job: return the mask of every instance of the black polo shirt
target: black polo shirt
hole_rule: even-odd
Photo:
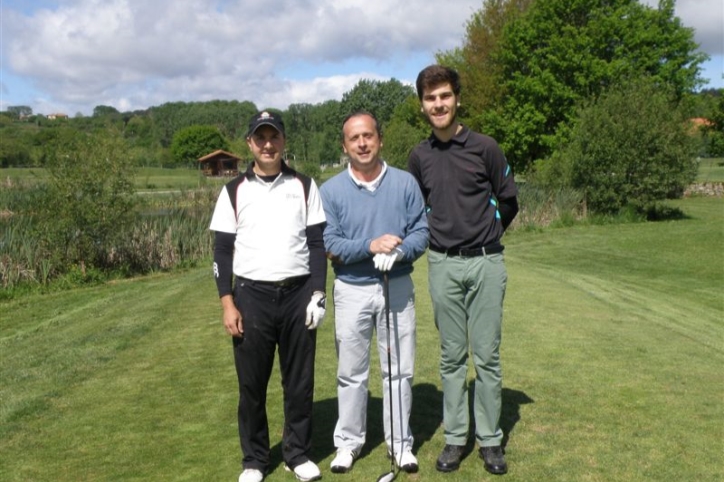
[[[495,246],[499,245],[504,229],[498,209],[498,201],[516,198],[517,191],[512,172],[501,149],[495,140],[488,136],[474,132],[464,126],[449,142],[442,142],[433,135],[416,146],[410,154],[408,161],[409,171],[418,181],[427,205],[431,247],[444,250],[455,248],[464,249]]]

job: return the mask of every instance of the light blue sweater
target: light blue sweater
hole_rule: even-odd
[[[320,190],[327,223],[324,233],[325,250],[333,257],[333,267],[337,278],[350,283],[379,282],[382,273],[374,267],[370,244],[373,239],[385,234],[397,235],[404,240],[399,248],[404,256],[394,264],[389,277],[412,273],[412,263],[423,254],[427,247],[429,234],[424,202],[417,181],[407,172],[389,166],[377,189],[372,192],[357,185],[346,170],[325,182]]]

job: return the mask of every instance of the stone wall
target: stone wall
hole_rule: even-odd
[[[684,192],[684,197],[697,196],[724,197],[724,183],[720,182],[705,182],[703,183],[696,183],[689,186]]]

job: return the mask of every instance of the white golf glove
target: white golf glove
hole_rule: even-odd
[[[402,258],[403,254],[399,248],[395,248],[391,253],[379,253],[375,255],[373,259],[375,268],[383,272],[390,271],[394,263],[398,260]]]
[[[309,330],[313,330],[321,326],[326,312],[326,294],[318,291],[313,293],[311,300],[306,309],[306,319],[305,324]]]

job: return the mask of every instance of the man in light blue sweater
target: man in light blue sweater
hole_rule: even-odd
[[[389,454],[393,454],[399,467],[409,473],[418,471],[418,463],[412,452],[413,438],[409,425],[415,355],[416,327],[414,302],[415,296],[411,275],[414,261],[423,254],[427,246],[429,234],[423,199],[418,184],[409,173],[389,166],[379,157],[382,144],[378,120],[369,112],[355,112],[343,121],[343,148],[349,159],[348,169],[325,182],[320,190],[327,223],[324,233],[325,250],[332,261],[336,278],[334,284],[335,331],[338,360],[337,382],[339,418],[333,435],[337,453],[331,464],[331,472],[344,473],[350,470],[365,442],[370,354],[372,334],[376,330],[383,384],[384,430]],[[387,335],[382,278],[382,272],[388,272],[389,280],[391,367],[387,366]],[[389,384],[390,374],[392,379],[394,433],[395,441],[390,437]]]

